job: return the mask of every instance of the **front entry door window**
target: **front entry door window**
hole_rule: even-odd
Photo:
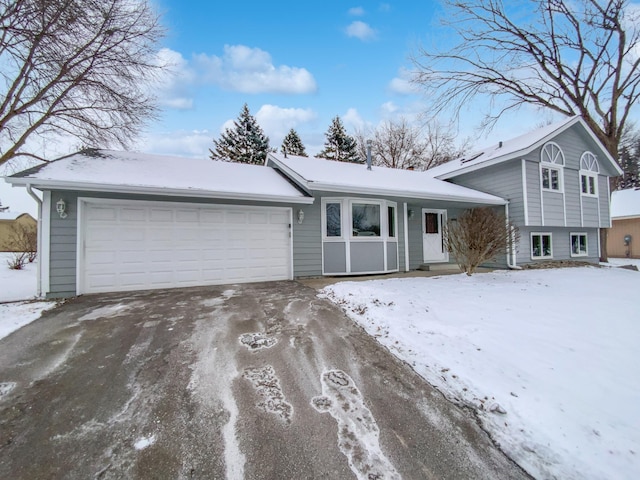
[[[437,210],[423,209],[422,221],[423,225],[423,259],[424,263],[437,262],[444,262],[448,261],[448,253],[444,246],[443,228],[446,223],[446,210]]]

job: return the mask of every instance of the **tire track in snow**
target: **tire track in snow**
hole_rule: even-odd
[[[323,395],[312,399],[312,406],[321,413],[327,412],[331,414],[338,423],[338,445],[340,450],[348,459],[349,466],[359,480],[373,480],[380,479],[401,480],[400,475],[381,450],[379,443],[379,428],[371,412],[365,405],[362,395],[349,375],[340,370],[332,370],[323,372],[321,379]]]

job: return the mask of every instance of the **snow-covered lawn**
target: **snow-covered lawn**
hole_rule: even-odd
[[[8,263],[13,257],[13,253],[4,252],[0,252],[0,302],[33,299],[37,293],[37,260],[31,264],[27,262],[22,270],[13,270],[9,268]]]
[[[640,276],[640,272],[614,268],[584,267],[546,270],[500,271],[484,274],[346,282],[326,287],[321,293],[341,305],[355,321],[454,401],[475,408],[483,425],[510,456],[536,478],[591,479],[640,478]]]
[[[42,312],[54,307],[57,303],[50,301],[33,301],[37,292],[36,276],[37,272],[37,263],[26,264],[24,270],[10,270],[6,261],[11,260],[12,254],[0,251],[0,340],[16,330],[40,317]]]

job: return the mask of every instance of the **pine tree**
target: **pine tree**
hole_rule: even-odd
[[[305,148],[297,132],[292,128],[288,133],[283,140],[281,147],[281,151],[285,154],[301,156],[306,157],[308,156],[305,150]]]
[[[221,135],[219,140],[214,140],[215,148],[210,150],[210,159],[251,164],[264,164],[269,148],[269,139],[257,123],[256,119],[252,116],[246,103],[245,103],[237,119],[235,120],[233,129],[227,128]]]
[[[329,128],[325,134],[326,140],[324,145],[325,147],[318,155],[318,157],[333,160],[358,163],[362,161],[359,157],[357,151],[357,143],[355,139],[347,134],[338,115],[333,119]]]
[[[625,189],[637,187],[640,187],[640,138],[638,138],[633,140],[632,146],[630,147],[626,145],[620,148],[619,163],[624,174],[617,179],[617,190]]]

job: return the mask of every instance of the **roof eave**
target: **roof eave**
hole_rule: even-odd
[[[39,190],[48,189],[71,190],[97,192],[106,192],[136,194],[160,195],[176,197],[183,197],[204,198],[270,202],[281,203],[312,204],[315,200],[311,197],[262,194],[256,194],[241,192],[228,192],[201,190],[121,185],[115,185],[80,182],[73,182],[54,180],[47,180],[25,177],[5,177],[5,181],[13,186],[30,186]]]
[[[481,199],[456,195],[436,194],[403,190],[384,189],[330,184],[318,182],[309,182],[311,190],[355,194],[372,195],[419,199],[426,200],[447,201],[465,203],[474,203],[488,205],[504,205],[509,203],[505,200],[496,196],[495,199]]]

